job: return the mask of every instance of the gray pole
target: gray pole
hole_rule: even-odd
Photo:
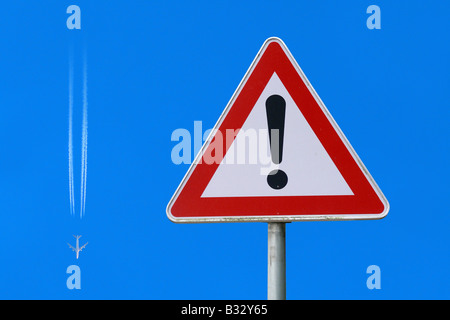
[[[285,227],[286,223],[272,223],[268,223],[268,300],[286,300],[286,267],[285,244]]]

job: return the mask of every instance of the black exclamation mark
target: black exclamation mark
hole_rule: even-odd
[[[276,95],[271,95],[266,101],[266,111],[269,133],[270,150],[273,163],[278,164],[282,162],[283,147],[284,133],[285,121],[286,103],[283,97]],[[272,189],[281,189],[285,187],[288,181],[288,177],[284,171],[278,169],[270,172],[267,178],[267,182]]]

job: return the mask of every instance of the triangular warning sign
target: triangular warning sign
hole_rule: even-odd
[[[385,217],[389,209],[388,202],[314,90],[283,42],[277,38],[269,38],[264,44],[173,197],[167,208],[168,217],[175,222],[209,222],[327,220],[374,219]]]

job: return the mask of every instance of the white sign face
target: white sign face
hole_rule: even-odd
[[[374,219],[385,217],[389,209],[389,204],[310,84],[282,41],[277,38],[270,38],[264,44],[256,58],[170,202],[167,209],[168,217],[175,222],[216,222],[326,220]]]
[[[274,73],[229,149],[202,195],[202,197],[288,196],[354,195],[319,140],[281,82],[278,76]],[[260,162],[270,156],[265,155],[262,158],[261,153],[269,153],[270,147],[268,132],[265,102],[269,97],[276,94],[283,97],[286,102],[284,141],[282,162],[276,166],[272,161],[266,164]],[[283,188],[278,190],[270,187],[267,183],[267,173],[277,168],[281,169],[288,175],[288,184]],[[248,145],[252,138],[255,142],[253,148],[238,147]],[[254,140],[254,133],[263,134]],[[265,142],[265,148],[259,145]],[[253,157],[255,152],[259,157]],[[239,164],[233,165],[239,161]]]

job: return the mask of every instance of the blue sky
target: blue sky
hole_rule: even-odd
[[[387,217],[377,221],[296,222],[287,225],[287,299],[450,299],[449,280],[449,127],[449,3],[445,1],[307,1],[76,1],[15,2],[2,3],[0,74],[0,299],[265,299],[267,294],[267,223],[174,224],[166,217],[165,208],[189,166],[171,162],[171,133],[179,127],[193,131],[194,121],[202,121],[204,130],[212,128],[265,40],[273,35],[282,39],[389,201],[391,209]],[[83,65],[84,51],[87,58],[88,113],[89,123],[87,184],[85,216],[80,220],[81,140]],[[73,145],[76,216],[70,214],[68,171],[69,56],[72,51],[74,68]],[[67,7],[73,3],[81,7],[81,30],[66,29]],[[381,8],[381,30],[368,30],[366,8],[373,3]],[[75,264],[81,268],[81,290],[68,290],[66,268]],[[366,268],[377,264],[381,271],[381,290],[368,290]],[[83,235],[80,243],[90,242],[77,261],[67,242],[74,243],[73,233]]]

